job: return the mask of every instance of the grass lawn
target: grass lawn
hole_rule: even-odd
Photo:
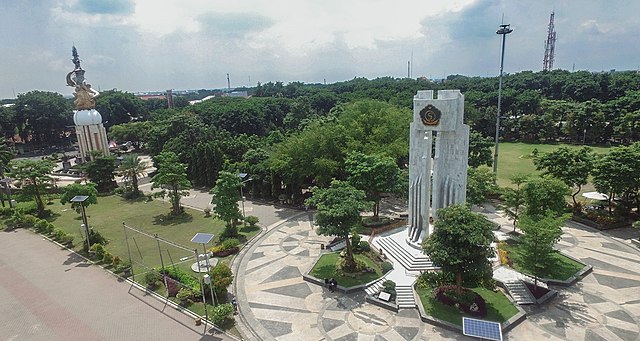
[[[369,268],[375,269],[375,273],[365,273],[361,274],[357,277],[344,276],[337,273],[336,270],[336,264],[340,256],[340,252],[334,252],[322,255],[312,269],[310,275],[320,279],[334,278],[339,285],[346,287],[356,286],[370,282],[382,276],[382,272],[381,267],[367,256],[360,254],[355,254],[356,259],[365,262]]]
[[[511,186],[509,177],[516,173],[537,175],[541,173],[535,169],[531,155],[535,148],[541,153],[551,152],[565,146],[569,148],[576,149],[584,147],[580,145],[556,144],[538,144],[516,143],[505,142],[499,144],[498,171],[498,177],[497,181],[499,186]],[[591,147],[595,153],[602,154],[607,153],[610,148],[604,147]],[[585,191],[589,191],[593,190],[593,186],[587,185]]]
[[[90,206],[86,208],[88,222],[91,227],[101,233],[110,242],[105,246],[109,252],[118,256],[123,260],[128,260],[128,254],[124,231],[122,223],[143,231],[151,235],[157,235],[162,238],[186,247],[188,251],[161,242],[162,255],[165,266],[172,263],[179,264],[181,258],[194,256],[193,249],[197,247],[199,252],[202,253],[202,246],[194,244],[189,240],[198,232],[212,233],[217,236],[224,230],[224,222],[210,217],[206,219],[201,211],[185,208],[186,215],[176,218],[169,219],[170,204],[159,200],[148,202],[142,200],[132,201],[116,196],[98,197],[98,204]],[[50,220],[55,226],[74,236],[74,249],[81,250],[84,239],[80,226],[82,222],[80,215],[68,205],[61,205],[56,199],[53,204],[46,206],[55,214]],[[161,263],[156,240],[128,230],[129,244],[134,263],[141,264],[150,267],[158,267]],[[259,228],[247,229],[239,228],[243,239],[249,239],[258,232]],[[136,273],[144,270],[134,268]],[[194,260],[186,261],[190,265]]]
[[[517,308],[500,292],[494,292],[485,288],[473,288],[472,290],[481,295],[486,302],[488,313],[484,320],[493,321],[502,323],[518,313]],[[420,298],[426,313],[431,316],[457,325],[462,326],[462,317],[472,317],[460,311],[454,307],[446,305],[440,302],[431,295],[432,288],[423,289],[418,287],[416,290]]]
[[[552,255],[556,262],[555,266],[551,267],[548,273],[542,276],[549,279],[560,280],[567,280],[581,270],[585,265],[563,255],[557,251]],[[505,248],[509,253],[513,262],[513,267],[518,271],[522,273],[529,274],[533,273],[528,269],[524,268],[520,263],[519,265],[517,255],[519,251],[519,246],[516,244],[511,244],[505,243]]]

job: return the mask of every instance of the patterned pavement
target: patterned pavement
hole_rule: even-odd
[[[330,238],[316,235],[311,226],[310,214],[301,214],[272,227],[251,246],[238,261],[236,291],[242,317],[241,330],[249,339],[268,340],[465,340],[461,334],[435,327],[420,321],[416,310],[402,310],[396,314],[364,302],[363,294],[346,295],[330,292],[302,280],[302,274],[309,270],[320,253],[320,244],[327,242]],[[558,247],[564,252],[593,266],[595,270],[569,289],[556,287],[560,292],[557,298],[539,307],[525,307],[529,314],[528,319],[504,335],[504,340],[532,340],[542,338],[548,340],[640,340],[640,253],[637,249],[613,239],[602,233],[570,223]],[[490,213],[489,218],[504,219],[495,213]]]

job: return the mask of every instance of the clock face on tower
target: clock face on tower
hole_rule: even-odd
[[[441,114],[440,110],[431,104],[430,104],[420,111],[420,116],[422,123],[426,126],[434,126],[438,125],[440,120]]]

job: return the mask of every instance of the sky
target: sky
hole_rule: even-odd
[[[316,83],[345,81],[357,77],[407,77],[407,62],[412,60],[411,76],[438,79],[454,74],[485,77],[499,75],[501,37],[494,32],[503,20],[515,30],[506,37],[504,72],[511,73],[527,70],[541,71],[550,12],[554,11],[557,36],[554,68],[591,71],[640,69],[640,0],[530,0],[526,1],[474,0],[241,0],[0,0],[0,46],[3,52],[0,67],[0,98],[10,98],[34,90],[54,91],[70,97],[73,88],[66,87],[65,75],[73,69],[71,47],[76,45],[88,83],[98,90],[116,89],[131,92],[222,88],[227,86],[227,72],[232,87],[250,86],[271,81]]]

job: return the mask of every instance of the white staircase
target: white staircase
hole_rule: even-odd
[[[416,304],[412,288],[411,286],[399,286],[397,285],[395,289],[396,291],[396,302],[399,309],[411,309],[416,308]]]
[[[328,249],[331,251],[338,251],[344,249],[346,246],[346,241],[342,240],[338,242],[330,245],[329,244]]]
[[[504,283],[509,293],[516,302],[520,305],[526,305],[535,303],[534,299],[525,284],[520,280],[512,280],[504,282]]]
[[[387,237],[379,237],[375,239],[379,247],[387,257],[391,258],[401,264],[407,271],[414,272],[418,272],[439,269],[431,261],[428,256],[424,255],[421,251],[413,249],[407,245],[400,245],[396,239],[389,236]]]
[[[375,295],[379,292],[380,292],[383,287],[383,283],[387,280],[385,275],[379,279],[371,284],[366,288],[365,289],[366,294],[371,295]]]

